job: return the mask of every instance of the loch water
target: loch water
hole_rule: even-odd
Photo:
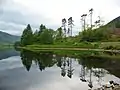
[[[14,49],[8,49],[10,50],[0,51],[0,90],[87,90],[92,87],[93,89],[99,87],[103,85],[111,80],[113,80],[118,83],[120,83],[120,60],[111,59],[103,58],[94,58],[92,57],[86,58],[87,56],[86,54],[80,55],[74,51],[74,54],[62,53],[63,54],[53,52],[51,51],[33,52],[24,50],[18,51],[12,50]],[[80,53],[85,53],[81,51]]]

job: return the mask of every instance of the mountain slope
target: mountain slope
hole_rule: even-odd
[[[120,35],[120,16],[114,19],[106,25],[112,32],[112,34],[116,35]]]
[[[108,31],[108,34],[114,35],[118,35],[116,36],[120,35],[120,16],[112,20],[108,23],[105,25],[98,28],[99,29],[103,29]],[[109,32],[110,30],[110,34]]]
[[[13,49],[3,49],[5,50],[0,50],[0,60],[5,59],[12,56],[18,56],[19,54],[19,52]]]
[[[115,26],[116,23],[120,23],[120,16],[116,18],[109,22],[107,25],[113,25],[114,24]]]
[[[18,36],[11,35],[7,33],[0,31],[0,44],[6,44],[10,43],[11,44],[15,42],[20,40],[20,37]]]

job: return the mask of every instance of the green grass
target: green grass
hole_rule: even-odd
[[[94,48],[94,45],[90,43],[77,43],[75,44],[71,45],[73,44],[65,45],[60,44],[54,45],[56,44],[50,45],[38,45],[40,44],[28,45],[27,47],[32,48],[36,47],[34,48]]]
[[[65,45],[63,44],[57,44],[53,45],[55,44],[51,45],[41,45],[37,44],[31,45],[29,45],[27,46],[33,48],[31,47],[45,48],[101,48],[109,46],[120,47],[120,42],[95,42],[91,43],[87,42],[83,42],[81,43],[77,43]]]
[[[83,42],[81,43],[77,43],[73,45],[60,45],[62,44],[57,45],[53,44],[54,45],[42,45],[38,44],[28,45],[24,47],[21,47],[21,48],[29,50],[39,51],[43,50],[41,51],[47,50],[45,51],[50,50],[67,50],[80,51],[84,50],[85,51],[89,51],[87,50],[92,51],[102,51],[115,52],[120,53],[119,49],[120,51],[120,42],[95,42],[91,43],[87,42]]]

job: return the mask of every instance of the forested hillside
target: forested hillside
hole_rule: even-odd
[[[15,42],[20,40],[20,37],[18,36],[11,35],[7,33],[0,31],[0,44],[11,44]]]

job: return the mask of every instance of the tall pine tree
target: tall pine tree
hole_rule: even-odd
[[[33,43],[33,34],[30,24],[28,24],[26,28],[25,28],[21,37],[21,44],[22,46],[29,45]]]

